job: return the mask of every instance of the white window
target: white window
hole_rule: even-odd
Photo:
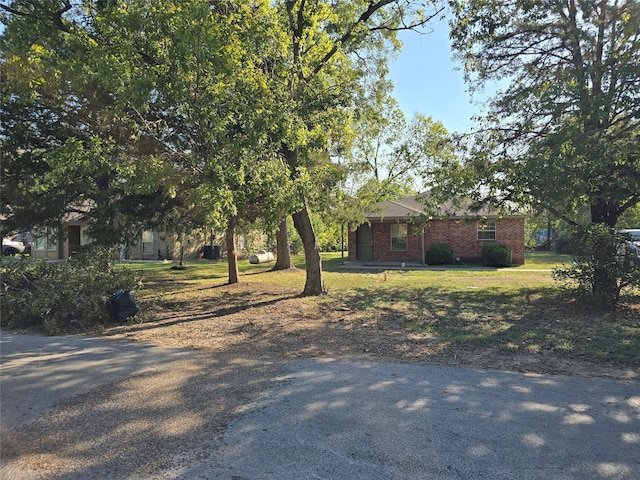
[[[53,228],[47,227],[45,228],[38,228],[34,233],[34,245],[36,250],[40,250],[57,251],[57,230]]]
[[[496,223],[491,221],[487,221],[485,222],[478,222],[477,235],[478,240],[496,240]]]
[[[149,255],[155,254],[154,244],[155,234],[153,231],[144,231],[142,234],[142,254]]]
[[[52,251],[56,251],[57,249],[57,231],[54,229],[47,229],[47,250]]]
[[[408,243],[407,238],[407,224],[391,224],[391,251],[406,251]]]

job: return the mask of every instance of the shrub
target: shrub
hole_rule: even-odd
[[[53,335],[69,331],[80,330],[103,323],[109,319],[109,313],[105,304],[107,298],[120,289],[130,289],[141,286],[134,272],[123,266],[114,267],[114,258],[111,251],[105,250],[94,251],[80,254],[66,262],[54,262],[13,261],[2,265],[2,289],[0,293],[0,326],[9,328],[22,327],[41,327],[48,334]]]
[[[295,235],[290,240],[290,251],[292,255],[296,255],[303,251],[303,245],[302,241],[299,236]]]
[[[573,265],[553,270],[553,276],[555,280],[576,285],[576,293],[582,300],[603,308],[612,308],[616,306],[619,300],[620,292],[627,287],[640,287],[640,269],[635,264],[633,255],[625,246],[626,236],[616,232],[611,228],[601,224],[593,224],[586,227],[577,227],[574,233],[575,243],[580,246],[574,257]]]
[[[426,253],[426,263],[430,265],[439,265],[450,264],[454,263],[454,257],[452,248],[448,245],[444,244],[436,244],[431,246]]]
[[[483,261],[485,265],[500,267],[511,266],[511,252],[507,246],[499,243],[488,243],[483,245],[482,250]]]
[[[576,239],[573,235],[566,232],[561,232],[554,240],[553,244],[553,248],[555,253],[564,254],[568,254],[572,255],[576,254],[579,250],[580,246],[576,243]]]

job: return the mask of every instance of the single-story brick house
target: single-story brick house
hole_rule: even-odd
[[[426,264],[425,255],[431,246],[437,244],[446,244],[451,247],[456,258],[465,263],[482,263],[482,245],[490,242],[505,244],[512,251],[512,265],[516,266],[524,264],[525,243],[524,238],[524,223],[526,215],[519,213],[501,216],[496,212],[485,208],[479,211],[472,211],[467,208],[449,203],[440,206],[436,215],[426,216],[424,204],[421,200],[423,193],[396,200],[377,203],[367,217],[367,223],[362,224],[354,231],[349,231],[349,260],[365,262],[401,262]]]

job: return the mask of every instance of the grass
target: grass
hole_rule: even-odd
[[[445,344],[457,348],[483,348],[502,354],[549,355],[610,365],[640,367],[640,290],[626,292],[618,309],[614,311],[599,311],[578,303],[551,278],[551,269],[570,261],[570,257],[541,252],[527,254],[525,265],[517,268],[491,269],[457,267],[437,270],[342,270],[340,253],[323,254],[324,277],[328,295],[303,301],[315,302],[322,311],[349,310],[351,320],[376,324],[380,328],[395,328],[403,330],[408,334],[434,337]],[[200,261],[187,264],[187,270],[173,271],[168,264],[132,264],[132,268],[141,270],[146,286],[141,298],[183,308],[192,297],[196,301],[202,290],[227,283],[227,265],[223,262]],[[240,260],[241,282],[296,294],[302,290],[305,277],[303,256],[293,258],[298,270],[270,273],[271,264],[255,265]]]
[[[564,264],[570,264],[573,258],[569,255],[557,254],[552,252],[538,251],[533,252],[526,252],[525,264],[522,268],[531,268],[535,267],[548,268],[553,268],[560,267]]]

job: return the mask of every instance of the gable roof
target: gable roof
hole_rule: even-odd
[[[398,220],[410,218],[415,219],[423,216],[427,219],[441,218],[462,219],[478,218],[483,217],[495,218],[499,217],[522,218],[526,216],[523,212],[515,212],[511,214],[501,215],[498,211],[487,206],[484,206],[479,209],[472,209],[472,201],[465,199],[458,201],[450,201],[437,205],[435,212],[427,212],[425,209],[425,203],[428,193],[422,193],[395,200],[388,200],[374,204],[370,212],[366,214],[367,220]]]

